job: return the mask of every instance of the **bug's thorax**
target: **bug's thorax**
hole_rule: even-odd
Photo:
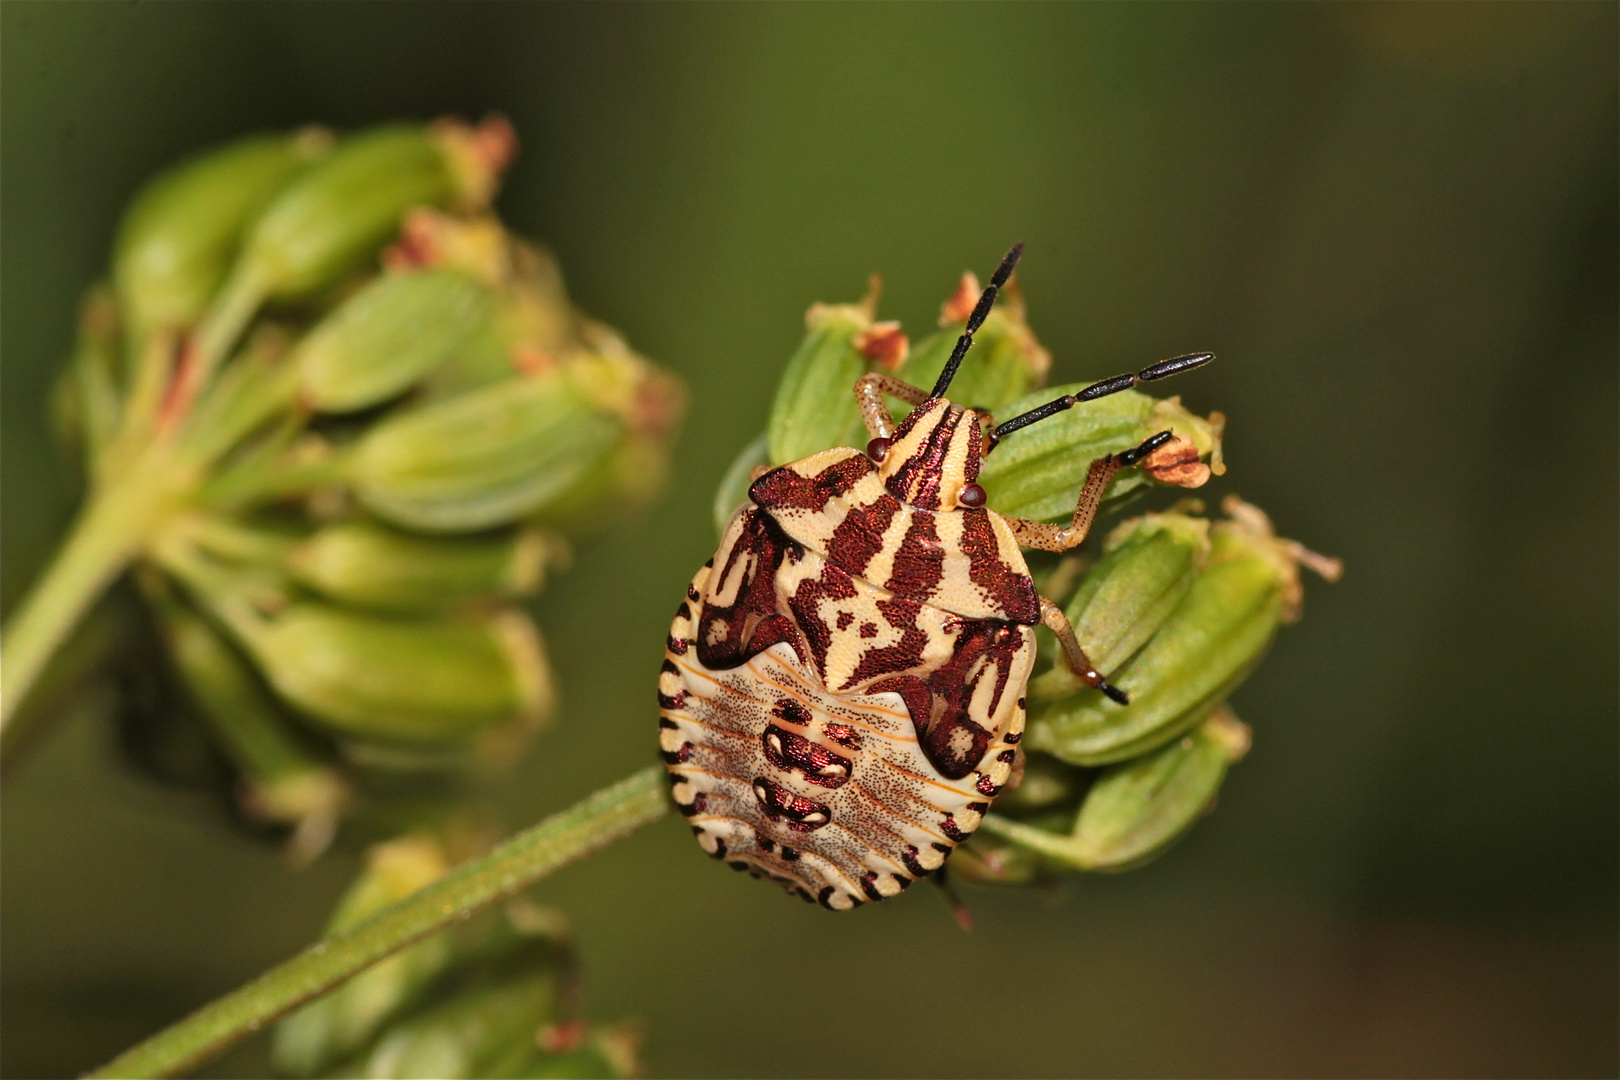
[[[978,478],[983,450],[982,434],[977,414],[940,397],[926,400],[898,425],[878,466],[879,475],[888,491],[901,501],[913,507],[931,511],[958,510],[961,492]]]

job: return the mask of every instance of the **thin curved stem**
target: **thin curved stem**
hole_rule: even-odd
[[[600,848],[663,816],[669,809],[662,768],[653,765],[534,826],[350,930],[328,937],[248,984],[215,1001],[114,1059],[88,1076],[133,1078],[169,1076],[188,1070],[303,1003],[331,989],[385,957],[545,877],[553,871]]]
[[[172,511],[173,489],[164,471],[173,467],[167,460],[154,459],[113,484],[90,496],[46,571],[8,621],[0,645],[0,665],[5,677],[0,699],[0,729],[4,729],[57,649],[72,632],[83,614],[125,568],[164,516]]]

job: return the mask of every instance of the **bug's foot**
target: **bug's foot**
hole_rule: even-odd
[[[1096,684],[1096,688],[1113,701],[1121,705],[1128,705],[1130,699],[1125,693],[1106,681],[1101,681]]]

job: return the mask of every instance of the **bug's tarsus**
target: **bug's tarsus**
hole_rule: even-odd
[[[1201,352],[1182,355],[1157,362],[1136,373],[1126,373],[1093,383],[1075,394],[1064,396],[999,424],[988,434],[986,453],[1008,434],[1038,422],[1081,403],[1091,401],[1130,389],[1140,382],[1153,381],[1205,365],[1215,358],[1214,353]]]
[[[1130,699],[1125,693],[1106,681],[1103,681],[1097,684],[1096,688],[1111,700],[1122,706],[1129,704]]]
[[[1115,460],[1122,466],[1132,466],[1173,438],[1173,431],[1165,430],[1159,432],[1145,440],[1137,446],[1115,455]]]
[[[965,327],[930,394],[931,398],[943,397],[962,361],[972,344],[975,333],[983,324],[994,304],[999,290],[1006,284],[1022,252],[1023,242],[1017,242],[1006,254],[980,297],[968,319]]]

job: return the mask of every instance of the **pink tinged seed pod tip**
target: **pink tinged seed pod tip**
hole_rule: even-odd
[[[897,321],[877,322],[858,333],[853,340],[853,344],[863,357],[890,372],[898,372],[909,355],[909,340]]]
[[[965,271],[955,291],[942,306],[939,322],[941,326],[947,326],[957,323],[963,323],[969,318],[983,291],[977,276],[972,271]]]

